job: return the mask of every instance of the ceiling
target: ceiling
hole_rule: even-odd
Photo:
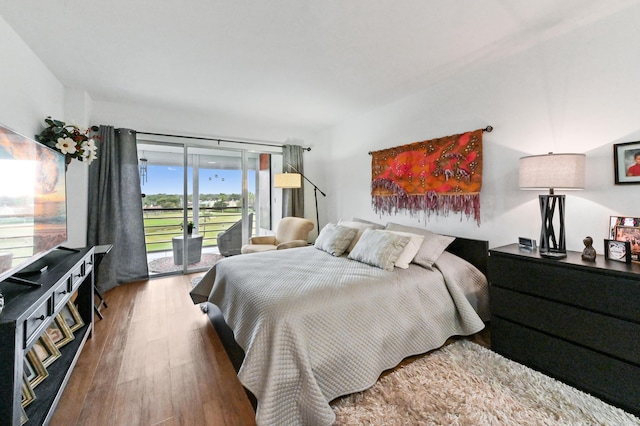
[[[179,108],[212,116],[223,112],[241,122],[270,121],[278,125],[316,132],[351,117],[424,89],[443,79],[551,38],[635,4],[638,0],[465,0],[447,1],[425,0],[191,0],[187,1],[95,0],[0,0],[0,15],[65,86],[84,89],[94,101]]]

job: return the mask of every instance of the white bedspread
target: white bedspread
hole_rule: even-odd
[[[442,345],[448,337],[455,335],[469,335],[481,330],[484,325],[465,294],[473,293],[471,301],[487,289],[486,278],[478,272],[462,273],[459,262],[465,262],[454,256],[442,256],[438,262],[438,270],[430,271],[413,263],[407,270],[397,268],[390,272],[342,257],[336,258],[312,246],[293,249],[243,255],[223,259],[210,269],[191,293],[195,304],[209,300],[220,308],[238,343],[247,353],[238,375],[242,384],[255,395],[258,401],[256,420],[259,425],[331,425],[334,421],[334,414],[329,404],[333,398],[365,389],[373,385],[384,370],[394,367],[405,357],[426,352]]]

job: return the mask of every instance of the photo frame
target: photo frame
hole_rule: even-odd
[[[612,260],[622,262],[627,264],[631,264],[631,250],[629,241],[619,241],[615,240],[605,239],[604,242],[604,255],[606,260]]]
[[[66,305],[61,309],[60,313],[69,327],[72,332],[74,333],[85,325],[75,305],[72,301],[68,301]]]
[[[38,356],[38,355],[33,348],[26,354],[24,362],[25,367],[25,371],[29,371],[27,377],[32,388],[34,389],[49,375],[47,370]]]
[[[46,330],[46,332],[53,341],[56,347],[59,349],[74,339],[74,335],[72,331],[71,331],[63,317],[59,313],[49,325]]]
[[[24,407],[21,407],[21,425],[24,425],[28,420],[28,418],[24,409]]]
[[[614,153],[615,184],[640,184],[640,141],[636,142],[631,142],[616,144],[613,145]]]
[[[37,377],[37,373],[33,365],[29,362],[28,361],[27,357],[25,355],[23,363],[23,371],[28,381],[30,382],[36,378]]]
[[[609,224],[609,239],[613,240],[630,242],[631,248],[631,259],[634,261],[640,261],[640,218],[632,217],[611,216]]]
[[[56,359],[60,357],[61,353],[49,335],[45,331],[40,337],[34,344],[32,348],[35,352],[42,363],[45,367],[49,367]]]
[[[32,387],[31,386],[28,379],[27,380],[26,374],[23,373],[22,396],[22,400],[21,404],[23,408],[27,407],[36,397]]]

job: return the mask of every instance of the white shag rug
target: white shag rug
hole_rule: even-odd
[[[466,340],[459,340],[383,375],[373,387],[365,391],[337,399],[332,404],[336,417],[336,425],[518,425],[600,425],[623,426],[640,425],[640,419],[620,409],[607,404],[596,398],[545,375],[501,356],[479,345]]]

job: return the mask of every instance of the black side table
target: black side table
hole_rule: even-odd
[[[98,245],[94,247],[94,266],[96,270],[95,277],[98,278],[98,267],[102,260],[112,249],[114,245],[108,244],[104,245]],[[99,310],[104,306],[106,309],[108,306],[105,300],[102,295],[99,291],[96,285],[96,280],[94,280],[94,293],[100,300],[98,304],[94,305],[94,309],[99,318],[103,320],[103,316]]]

